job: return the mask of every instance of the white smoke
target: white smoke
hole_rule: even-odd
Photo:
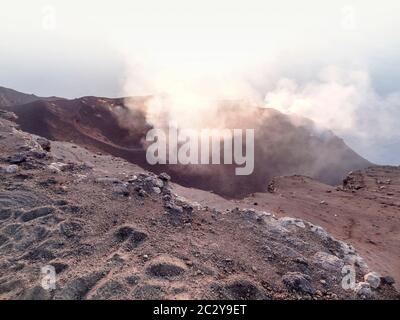
[[[354,149],[373,161],[382,161],[378,152],[389,152],[382,149],[389,145],[399,143],[400,139],[400,128],[399,124],[400,114],[400,93],[396,92],[385,95],[381,95],[374,89],[369,75],[366,70],[350,70],[331,66],[323,70],[315,80],[304,84],[300,84],[294,80],[284,78],[278,81],[276,87],[267,93],[265,97],[266,105],[287,113],[300,115],[309,118],[321,127],[333,130],[337,134],[345,139]]]
[[[211,0],[203,1],[195,6],[187,1],[175,0],[168,2],[148,4],[136,1],[123,24],[110,31],[115,45],[122,53],[126,62],[126,74],[123,90],[125,96],[153,96],[146,103],[147,121],[156,127],[163,127],[170,121],[192,128],[223,127],[223,119],[217,117],[216,106],[220,100],[240,100],[252,105],[272,107],[286,113],[296,114],[314,120],[321,128],[330,129],[343,138],[354,149],[372,161],[385,162],[390,152],[383,150],[382,146],[400,142],[398,123],[399,115],[399,92],[383,95],[374,90],[368,67],[378,41],[386,48],[391,48],[398,36],[393,33],[398,20],[390,9],[390,14],[371,19],[382,6],[365,3],[352,7],[356,18],[352,30],[343,27],[343,8],[346,3],[341,1],[328,4],[312,0],[307,4],[290,5],[256,0],[240,1],[234,5],[228,0],[217,2]],[[288,73],[315,80],[300,81]],[[313,76],[312,71],[333,64]],[[128,99],[127,104],[135,108],[135,102]],[[400,163],[400,151],[393,160]],[[360,64],[366,67],[354,69]],[[381,34],[386,35],[383,43]],[[387,10],[394,6],[386,5]]]
[[[185,44],[179,45],[180,51],[174,48],[172,52],[166,51],[154,51],[150,54],[142,55],[138,54],[139,50],[128,50],[126,56],[127,65],[126,70],[126,80],[124,84],[124,91],[126,96],[145,95],[153,96],[146,103],[147,111],[146,116],[149,123],[157,127],[162,127],[170,121],[176,122],[180,127],[188,125],[192,128],[202,128],[206,125],[217,127],[223,126],[223,120],[217,118],[217,107],[222,100],[245,101],[250,104],[261,104],[264,96],[258,92],[253,87],[244,77],[245,70],[249,65],[247,56],[236,57],[228,61],[221,55],[206,57],[208,53],[199,54],[192,51],[185,52]],[[128,97],[126,105],[134,107]]]

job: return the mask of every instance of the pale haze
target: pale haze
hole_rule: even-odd
[[[383,164],[400,164],[400,26],[398,16],[400,5],[398,1],[264,1],[258,0],[224,1],[153,1],[120,0],[110,1],[56,1],[0,0],[0,85],[18,90],[43,96],[53,95],[70,98],[90,95],[116,97],[130,95],[171,94],[180,114],[183,107],[192,112],[203,112],[201,105],[207,100],[230,98],[244,99],[289,113],[294,113],[311,118],[322,127],[330,129],[345,140],[351,147],[372,162]]]

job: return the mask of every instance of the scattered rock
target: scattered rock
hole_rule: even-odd
[[[164,173],[159,174],[159,176],[158,176],[162,181],[167,182],[171,180],[171,178],[168,174],[163,172]]]
[[[177,205],[176,204],[172,202],[169,202],[165,204],[165,206],[169,213],[173,214],[174,215],[178,215],[183,213],[183,208],[181,206]]]
[[[132,176],[129,180],[128,178],[128,183],[132,184],[136,182],[138,178],[137,177],[135,174],[134,176]]]
[[[284,227],[293,226],[291,225],[296,226],[300,228],[305,228],[305,224],[304,224],[303,220],[295,218],[288,217],[284,217],[279,219],[280,224]]]
[[[99,287],[91,298],[97,300],[111,300],[126,295],[128,292],[127,288],[121,283],[112,279],[104,284]]]
[[[167,258],[163,258],[152,263],[147,267],[146,272],[150,275],[155,277],[164,278],[174,278],[182,274],[186,271],[186,267],[184,263],[181,262],[174,259]]]
[[[394,278],[390,276],[383,276],[385,277],[381,277],[381,280],[383,284],[393,285],[395,282]]]
[[[50,265],[52,265],[55,269],[56,274],[59,274],[66,270],[69,266],[68,264],[61,262],[51,262]]]
[[[126,283],[130,286],[136,286],[139,282],[140,278],[139,276],[131,275],[133,276],[129,276],[125,278]]]
[[[282,280],[285,285],[288,289],[293,291],[311,294],[315,294],[315,290],[312,285],[310,277],[304,274],[297,272],[287,272],[282,278]]]
[[[145,180],[150,179],[147,181],[151,182],[152,186],[155,187],[159,188],[160,189],[164,187],[164,185],[163,180],[162,180],[158,178],[149,178],[151,177],[148,178]]]
[[[68,205],[68,201],[61,199],[59,200],[57,200],[53,203],[57,206],[64,206]]]
[[[263,294],[261,290],[257,285],[250,281],[246,279],[238,279],[223,285],[213,285],[212,287],[213,291],[217,291],[220,298],[224,299],[235,300],[257,300],[266,299],[267,297]]]
[[[18,298],[18,300],[50,300],[52,296],[51,292],[52,291],[43,289],[41,286],[35,286],[33,287],[28,289],[23,292]]]
[[[19,289],[23,287],[23,282],[20,280],[12,280],[2,283],[0,283],[0,294],[2,294],[13,291],[14,290]]]
[[[357,283],[354,289],[355,293],[359,296],[365,299],[371,298],[372,297],[372,293],[371,288],[369,283],[365,282],[361,282]]]
[[[135,231],[135,229],[129,226],[122,226],[124,227],[120,227],[114,234],[114,238],[115,238],[117,242],[123,242],[127,240]]]
[[[70,220],[68,221],[62,222],[60,225],[60,232],[64,235],[69,238],[78,235],[83,229],[83,228],[80,222],[74,220]]]
[[[38,261],[47,262],[51,260],[55,259],[55,257],[54,253],[47,249],[43,248],[36,248],[24,255],[23,259],[33,261]]]
[[[126,247],[128,250],[132,250],[134,249],[142,243],[148,238],[148,235],[145,233],[138,231],[135,230],[134,232],[129,238],[126,243]]]
[[[120,266],[124,264],[125,262],[125,260],[120,254],[116,253],[114,254],[113,254],[111,258],[107,260],[111,265],[116,266]]]
[[[7,208],[0,208],[0,220],[5,220],[11,217],[13,211],[11,209]]]
[[[0,234],[0,246],[1,246],[8,241],[8,237],[4,236],[5,235]]]
[[[53,162],[55,163],[51,163],[48,167],[49,170],[54,173],[58,173],[64,170],[68,165],[64,163],[58,162]]]
[[[118,184],[114,186],[113,187],[113,193],[117,195],[128,196],[129,196],[130,193],[126,185],[122,184]]]
[[[4,192],[0,192],[0,207],[7,208],[16,207],[37,207],[43,204],[43,202],[47,202],[47,197],[39,196],[35,193],[31,191],[26,191],[14,190],[11,192],[6,191]]]
[[[132,296],[133,295],[134,300],[160,300],[164,299],[165,293],[164,289],[161,286],[146,284],[138,286],[133,290]]]
[[[76,214],[83,211],[82,207],[74,205],[70,205],[66,204],[68,205],[63,205],[58,208],[65,213]]]
[[[53,177],[50,177],[50,178],[43,180],[39,181],[38,184],[43,187],[47,187],[54,186],[59,182]]]
[[[15,240],[17,241],[21,239],[23,235],[23,229],[21,224],[8,224],[3,230],[4,234],[5,234],[11,237]]]
[[[316,264],[324,269],[328,271],[335,272],[341,272],[342,269],[344,265],[344,261],[335,256],[327,253],[325,252],[320,251],[315,254],[313,258],[315,264]]]
[[[142,197],[148,196],[147,195],[147,194],[145,190],[141,188],[140,187],[137,191],[139,196]]]
[[[123,226],[118,229],[114,234],[114,239],[119,243],[126,242],[126,249],[131,250],[135,248],[143,242],[148,238],[148,235],[145,233],[134,229],[133,227],[129,226]]]
[[[0,110],[0,117],[10,121],[16,121],[18,118],[16,114],[15,113],[3,110]]]
[[[380,286],[381,280],[381,279],[380,275],[376,272],[371,272],[365,275],[364,276],[364,281],[370,284],[371,288],[376,289]]]
[[[20,164],[26,161],[27,158],[25,154],[16,154],[7,158],[7,161],[12,164]]]
[[[32,210],[26,212],[22,214],[20,218],[23,222],[27,222],[53,213],[54,212],[54,208],[52,207],[39,207],[41,208],[36,208]]]
[[[353,255],[354,259],[354,263],[358,268],[359,266],[360,272],[364,274],[369,272],[369,267],[363,258],[358,255]]]
[[[38,159],[49,159],[50,157],[49,155],[44,152],[41,152],[32,150],[30,151],[29,151],[28,155],[33,158]]]
[[[291,259],[289,260],[300,258],[301,256],[300,252],[283,243],[279,241],[268,241],[268,245],[264,245],[263,248],[263,252],[266,257],[270,260],[275,259],[282,260],[287,259]]]
[[[50,141],[45,138],[41,137],[40,137],[36,139],[36,141],[44,151],[50,152],[51,150],[51,145]]]
[[[10,174],[13,174],[17,172],[19,168],[17,165],[10,165],[5,167],[3,167],[2,170],[4,173]]]
[[[161,193],[161,189],[158,187],[153,187],[152,190],[154,193],[159,194]]]
[[[107,273],[103,271],[96,271],[82,277],[80,277],[66,284],[64,287],[57,291],[54,298],[57,300],[79,300],[83,299],[90,290],[95,286],[97,282],[101,280]]]

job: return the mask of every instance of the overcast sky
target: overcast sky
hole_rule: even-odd
[[[348,141],[352,147],[374,162],[400,164],[400,132],[392,121],[400,118],[399,103],[400,65],[400,2],[396,0],[366,1],[333,1],[205,0],[201,1],[179,0],[117,0],[111,1],[79,0],[0,0],[0,85],[43,96],[56,95],[70,98],[91,95],[115,97],[127,94],[146,94],[154,90],[164,90],[165,78],[191,78],[195,73],[210,78],[217,74],[228,74],[246,82],[270,103],[283,103],[276,108],[289,112],[297,112],[329,126]],[[342,103],[348,107],[338,119],[320,119],[323,114],[312,109],[315,103],[326,105],[331,115],[340,112]],[[372,142],[367,127],[373,124],[375,111],[385,114],[377,123],[380,136]],[[354,117],[352,131],[343,126],[343,117]],[[307,100],[305,108],[299,101]]]

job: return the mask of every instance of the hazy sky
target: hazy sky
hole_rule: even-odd
[[[54,95],[73,98],[86,95],[117,96],[129,93],[142,94],[171,89],[170,82],[181,85],[189,92],[188,86],[201,83],[201,94],[207,94],[210,87],[218,87],[211,95],[235,91],[236,95],[254,93],[284,111],[300,113],[330,127],[347,140],[355,149],[374,161],[400,164],[400,132],[395,122],[400,118],[399,102],[400,64],[400,2],[396,0],[366,1],[330,1],[206,0],[201,1],[179,0],[117,0],[111,1],[79,0],[16,0],[10,1],[0,0],[0,85],[43,96]],[[378,124],[378,138],[371,136],[370,125]],[[378,119],[371,115],[375,112],[384,114]],[[330,118],[324,117],[326,113],[322,108],[329,109]]]

